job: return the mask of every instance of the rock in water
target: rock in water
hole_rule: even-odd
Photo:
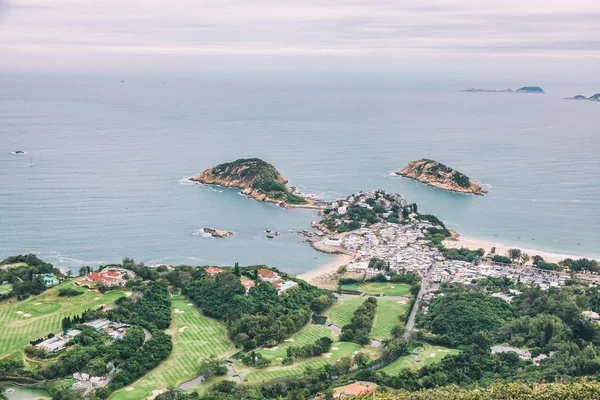
[[[233,232],[205,227],[203,230],[205,233],[209,234],[213,237],[220,238],[224,238],[229,237],[233,235]]]
[[[420,160],[411,162],[406,166],[400,170],[396,171],[396,174],[406,177],[437,188],[462,193],[466,193],[480,195],[487,193],[481,186],[473,181],[465,175],[436,161],[428,159],[422,159]]]

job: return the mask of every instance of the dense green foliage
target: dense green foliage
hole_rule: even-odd
[[[469,188],[470,184],[470,179],[462,173],[434,160],[428,159],[423,159],[418,161],[419,164],[417,168],[417,172],[419,176],[424,174],[434,179],[444,179],[449,176],[452,180],[455,183],[459,186],[465,188]]]
[[[149,330],[159,329],[162,330],[169,328],[171,321],[170,298],[167,281],[162,280],[157,281],[152,281],[139,285],[135,288],[142,296],[134,296],[130,298],[124,297],[117,300],[118,308],[109,311],[108,315],[111,320],[129,323],[142,326]]]
[[[298,358],[307,358],[317,356],[329,352],[330,349],[333,342],[329,337],[324,336],[318,339],[314,343],[310,343],[303,346],[291,346],[287,348],[286,352],[286,358],[283,362],[284,365],[293,363],[294,360]]]
[[[470,262],[475,262],[483,257],[485,253],[485,249],[472,250],[465,248],[459,248],[461,249],[451,248],[442,248],[441,251],[444,257],[451,260],[456,260]]]
[[[350,323],[342,327],[342,332],[339,339],[342,341],[354,342],[362,345],[366,345],[370,343],[369,334],[373,325],[373,321],[375,317],[377,306],[377,301],[374,297],[370,297],[354,312]]]
[[[62,272],[51,264],[45,262],[41,260],[34,254],[12,256],[0,261],[0,266],[14,264],[17,266],[0,268],[0,283],[7,282],[12,285],[12,290],[6,294],[0,295],[0,299],[12,297],[16,297],[20,300],[35,295],[39,294],[47,289],[39,275],[46,273],[55,275],[58,277],[62,277]]]
[[[310,320],[311,311],[320,312],[332,305],[335,299],[332,294],[316,288],[302,281],[298,281],[298,287],[289,290],[278,296],[276,291],[270,283],[260,282],[245,295],[245,288],[241,285],[239,277],[230,271],[225,271],[213,278],[199,275],[184,286],[183,293],[195,303],[205,314],[227,323],[229,335],[234,342],[248,350],[261,346],[271,347],[298,331]],[[288,277],[284,274],[280,273],[284,277]]]
[[[514,317],[515,313],[513,307],[502,300],[477,293],[463,292],[461,293],[451,293],[437,299],[431,303],[427,314],[421,314],[418,319],[419,326],[427,329],[436,335],[436,341],[441,344],[454,346],[471,343],[473,334],[482,331],[489,332],[492,336],[504,322]]]

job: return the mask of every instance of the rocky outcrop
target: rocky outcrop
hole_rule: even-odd
[[[465,175],[436,161],[428,159],[423,159],[411,162],[406,166],[400,170],[396,171],[396,174],[409,178],[434,187],[455,192],[482,195],[488,193],[481,186],[473,181]]]
[[[573,97],[566,99],[573,100],[579,100],[596,101],[600,101],[600,93],[598,93],[588,98],[585,96],[581,95],[577,95]]]
[[[205,227],[203,230],[205,233],[209,234],[213,237],[220,238],[225,238],[229,237],[233,235],[233,232]]]
[[[269,202],[277,204],[283,207],[314,207],[313,201],[297,193],[293,187],[288,186],[288,180],[283,177],[272,165],[262,160],[255,158],[241,159],[228,163],[221,164],[203,171],[195,177],[190,178],[191,181],[207,184],[211,184],[242,189],[242,194],[259,201]]]

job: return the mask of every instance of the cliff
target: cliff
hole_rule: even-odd
[[[521,93],[545,93],[543,89],[541,87],[535,86],[525,86],[527,87],[522,87],[517,90],[516,91],[516,92]]]
[[[481,195],[487,193],[482,187],[463,174],[436,161],[427,159],[420,160],[411,162],[402,169],[396,172],[396,174],[406,177],[437,188],[462,193],[467,193]]]
[[[251,158],[247,159],[239,159],[233,162],[225,163],[207,169],[189,180],[206,184],[211,184],[242,189],[242,193],[256,200],[274,203],[284,207],[306,205],[310,205],[310,200],[294,193],[294,188],[287,186],[288,182],[271,164],[257,158]]]

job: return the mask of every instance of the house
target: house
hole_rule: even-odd
[[[369,268],[368,267],[365,273],[365,279],[369,279],[374,277],[382,273],[382,271],[377,269]]]
[[[210,276],[213,277],[217,275],[223,271],[223,270],[217,267],[209,266],[211,267],[209,267],[205,269],[205,273]]]
[[[94,286],[101,285],[111,287],[124,286],[127,279],[134,279],[136,275],[132,271],[121,268],[110,267],[97,272],[92,272],[84,277],[80,278],[76,283],[82,286]]]
[[[583,311],[582,314],[586,319],[598,322],[600,321],[600,315],[597,313],[593,311]]]
[[[40,343],[35,346],[44,350],[48,353],[53,353],[63,349],[66,347],[68,340],[65,340],[59,336],[55,336]]]
[[[375,391],[377,385],[369,382],[357,382],[344,386],[336,388],[334,390],[333,399],[347,399],[354,398],[358,396],[366,395]]]
[[[278,281],[274,283],[273,284],[273,285],[277,291],[277,294],[280,295],[286,291],[294,287],[298,286],[298,283],[290,280],[284,282],[282,281]]]
[[[277,273],[268,269],[262,269],[258,270],[258,275],[260,279],[260,280],[271,283],[275,282],[281,279]]]
[[[97,319],[83,324],[92,328],[97,331],[103,331],[103,330],[108,328],[111,323],[112,322],[106,319]]]
[[[251,288],[255,286],[255,282],[253,281],[248,280],[244,281],[241,281],[242,287],[243,285],[246,291],[246,294],[248,294],[250,289]]]
[[[520,349],[515,347],[511,347],[499,345],[498,345],[491,347],[491,352],[492,354],[503,353],[508,353],[512,352],[516,353],[519,357],[520,359],[527,360],[531,359],[531,353],[527,350]]]
[[[45,286],[50,287],[54,286],[59,284],[59,281],[54,274],[49,273],[41,274],[41,278]]]

